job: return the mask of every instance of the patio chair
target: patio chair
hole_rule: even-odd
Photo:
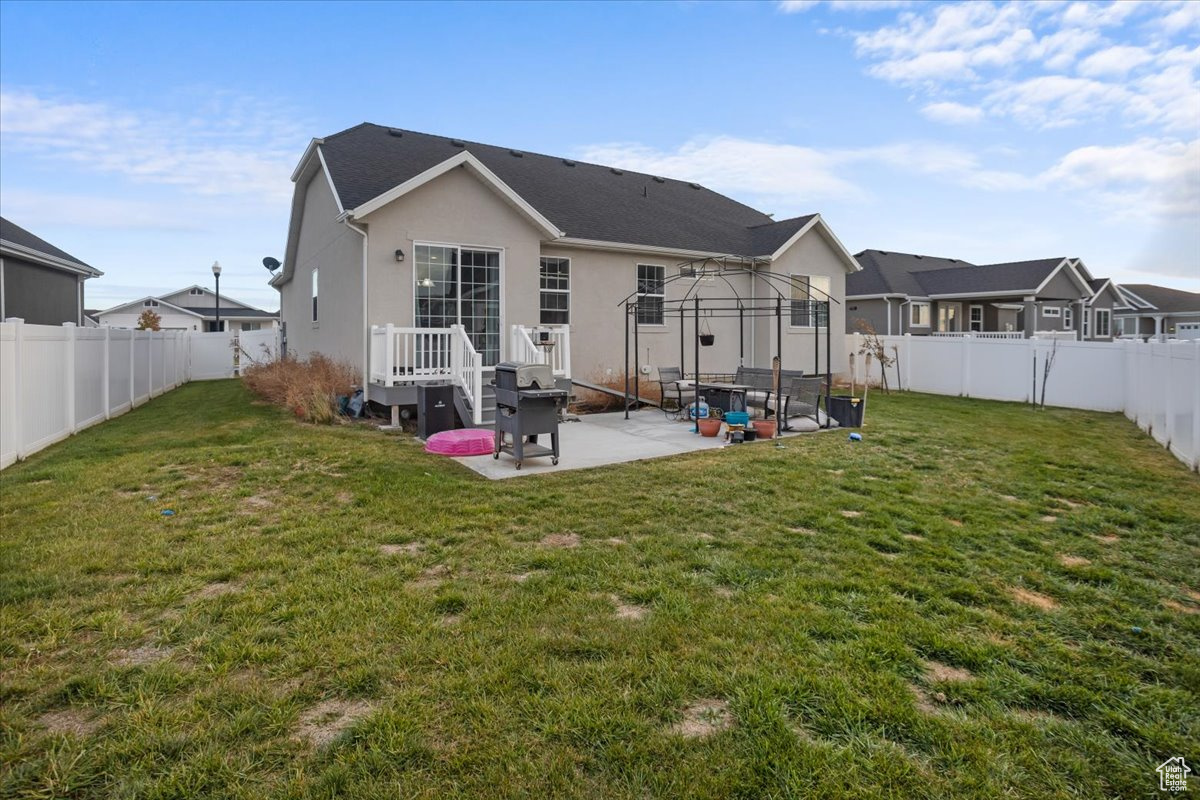
[[[682,369],[675,367],[659,367],[658,372],[658,380],[660,387],[661,397],[660,406],[669,419],[676,420],[685,413],[687,406],[694,402],[696,396],[694,387],[679,385],[683,378]]]

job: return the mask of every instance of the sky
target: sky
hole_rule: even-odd
[[[851,253],[870,248],[958,258],[980,263],[1066,256],[1081,258],[1094,275],[1200,291],[1200,2],[1056,3],[754,2],[568,3],[29,3],[0,0],[0,214],[105,272],[87,286],[87,306],[99,308],[212,280],[212,261],[222,263],[222,293],[271,310],[279,306],[261,258],[283,258],[294,169],[308,142],[366,121],[694,180],[781,219],[819,211]]]

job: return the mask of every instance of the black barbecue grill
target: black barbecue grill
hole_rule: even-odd
[[[501,452],[507,452],[515,458],[516,468],[520,469],[524,458],[550,456],[556,466],[560,457],[558,426],[559,412],[566,404],[569,392],[556,388],[552,369],[548,365],[502,362],[496,366],[494,379],[496,408],[494,458],[498,459]],[[538,434],[550,434],[551,448],[537,444]]]

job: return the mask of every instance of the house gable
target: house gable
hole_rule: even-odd
[[[216,308],[215,292],[197,284],[177,291],[159,296],[159,299],[184,308]],[[236,300],[222,293],[220,301],[222,311],[229,309],[259,310],[254,307]],[[192,294],[199,289],[200,294]]]

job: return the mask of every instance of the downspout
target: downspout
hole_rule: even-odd
[[[887,324],[887,335],[892,336],[892,323],[890,303],[890,298],[885,296],[884,298],[886,310]]]
[[[361,267],[362,289],[362,310],[363,314],[362,327],[362,349],[361,358],[363,398],[364,403],[369,402],[369,368],[370,319],[368,311],[368,292],[367,275],[368,253],[368,235],[366,230],[354,225],[348,217],[344,222],[348,228],[362,236],[362,263]]]

